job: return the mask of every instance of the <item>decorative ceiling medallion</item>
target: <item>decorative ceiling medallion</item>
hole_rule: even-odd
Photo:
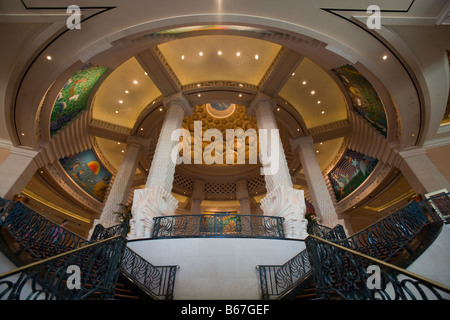
[[[216,118],[226,118],[230,116],[234,113],[236,106],[235,104],[229,103],[210,103],[206,104],[206,109],[208,113],[212,116]]]

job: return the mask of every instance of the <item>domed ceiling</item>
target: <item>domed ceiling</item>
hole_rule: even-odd
[[[351,121],[363,121],[386,134],[387,127],[384,107],[375,90],[362,74],[352,66],[338,62],[335,68],[322,68],[324,57],[306,56],[278,41],[268,41],[264,31],[256,29],[239,34],[209,34],[202,31],[147,35],[157,40],[155,44],[111,67],[88,63],[66,81],[53,105],[51,132],[54,141],[63,140],[68,143],[67,149],[78,150],[73,152],[67,151],[50,174],[43,174],[57,188],[67,189],[69,184],[81,195],[76,199],[85,207],[100,213],[111,184],[125,155],[128,136],[134,135],[148,140],[148,148],[139,161],[132,189],[143,188],[150,167],[165,112],[163,98],[179,91],[183,92],[194,110],[192,115],[185,117],[183,126],[194,140],[194,121],[202,121],[203,130],[217,128],[224,136],[226,129],[257,129],[256,119],[247,113],[247,107],[259,91],[276,99],[274,111],[294,187],[305,190],[306,198],[309,197],[307,184],[298,154],[291,146],[291,139],[308,135],[313,137],[314,149],[319,166],[328,181],[330,192],[335,194],[336,203],[349,195],[365,181],[375,168],[378,160],[350,148]],[[173,193],[179,201],[180,213],[188,212],[195,179],[205,181],[205,207],[235,208],[239,206],[236,196],[236,181],[246,179],[254,210],[258,211],[258,203],[265,193],[264,177],[260,175],[259,164],[250,164],[248,153],[255,141],[246,141],[246,163],[229,165],[193,165],[181,164],[177,166],[174,180]],[[72,147],[76,144],[69,131],[90,147]],[[88,170],[95,166],[100,174]],[[79,168],[78,163],[84,163],[83,171]],[[209,147],[203,141],[203,151]]]

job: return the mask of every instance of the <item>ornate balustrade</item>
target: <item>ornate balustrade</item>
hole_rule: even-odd
[[[262,299],[280,298],[286,294],[304,280],[311,275],[311,266],[307,250],[305,249],[288,261],[283,265],[261,265],[257,266],[258,270],[262,296]],[[338,224],[335,228],[330,228],[315,223],[310,226],[309,231],[327,239],[342,239],[346,237],[342,226]]]
[[[20,202],[10,202],[4,199],[1,199],[6,205],[3,213],[1,226],[6,227],[15,240],[20,244],[20,250],[25,250],[38,259],[44,259],[68,251],[72,250],[89,243],[89,241],[53,222],[45,218]]]
[[[251,215],[229,214],[204,214],[200,215],[183,215],[167,216],[155,218],[155,221],[152,233],[152,238],[192,237],[248,237],[271,238],[284,238],[283,223],[283,218],[277,217]]]
[[[158,299],[172,300],[176,273],[178,266],[154,266],[132,250],[127,247],[126,246],[124,255],[122,258],[120,267],[123,274],[129,278],[134,283],[151,296]]]
[[[334,293],[347,300],[445,300],[450,298],[450,288],[398,267],[327,240],[311,235],[306,240],[307,249],[310,255],[310,260],[319,294],[324,297]]]
[[[0,299],[5,300],[77,300],[89,298],[93,293],[100,294],[101,298],[110,298],[113,294],[118,275],[119,263],[123,252],[125,237],[115,236],[114,237],[96,242],[25,266],[0,275]]]

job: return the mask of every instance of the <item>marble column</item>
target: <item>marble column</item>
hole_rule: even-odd
[[[423,196],[426,194],[443,189],[450,191],[450,184],[428,157],[424,148],[415,148],[408,150],[399,152],[401,159],[399,166],[399,168],[415,192]]]
[[[153,223],[153,218],[166,215],[172,215],[177,207],[178,202],[171,194],[176,163],[172,160],[171,156],[172,150],[180,143],[177,141],[172,141],[172,134],[178,129],[182,129],[182,122],[184,117],[191,114],[193,110],[189,103],[182,93],[178,93],[163,100],[166,109],[166,113],[158,140],[148,177],[144,189],[135,190],[132,210],[133,218],[130,225],[131,229],[129,236],[131,238],[149,237]]]
[[[236,197],[240,204],[241,209],[240,213],[244,215],[251,215],[250,198],[247,186],[247,181],[245,178],[244,180],[240,180],[236,182]]]
[[[294,189],[285,156],[276,121],[273,111],[276,105],[276,101],[264,94],[258,93],[248,108],[249,114],[256,116],[259,134],[259,156],[263,166],[262,171],[265,177],[267,193],[265,197],[260,201],[261,208],[265,215],[275,216],[284,218],[284,231],[287,238],[305,239],[308,235],[306,229],[307,225],[307,221],[304,216],[306,212],[306,208],[303,190],[298,190]],[[264,145],[264,130],[267,130],[267,146]]]
[[[145,149],[149,142],[142,138],[134,136],[130,136],[127,141],[127,144],[125,154],[115,178],[99,220],[94,222],[94,227],[97,223],[101,223],[105,227],[110,227],[119,223],[117,216],[113,213],[122,210],[120,204],[126,205],[139,160],[141,154]]]
[[[39,151],[24,147],[11,147],[9,156],[0,164],[0,175],[1,179],[0,188],[0,197],[7,199],[12,200],[15,194],[20,194],[33,176],[38,168],[35,158],[39,153]]]
[[[304,136],[306,137],[301,137],[291,140],[292,149],[297,151],[299,154],[301,162],[308,186],[313,206],[314,206],[316,214],[321,224],[332,228],[340,223],[331,197],[316,157],[313,146],[313,140],[311,136]]]
[[[202,180],[195,180],[194,183],[193,189],[193,193],[191,199],[191,213],[194,214],[200,214],[202,213],[201,208],[201,204],[204,199],[205,195],[205,191],[204,186],[205,188],[205,182]]]

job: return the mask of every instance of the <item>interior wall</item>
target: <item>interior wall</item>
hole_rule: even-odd
[[[450,182],[450,145],[446,146],[440,147],[437,148],[429,149],[426,152],[427,155],[433,163],[446,179]]]

